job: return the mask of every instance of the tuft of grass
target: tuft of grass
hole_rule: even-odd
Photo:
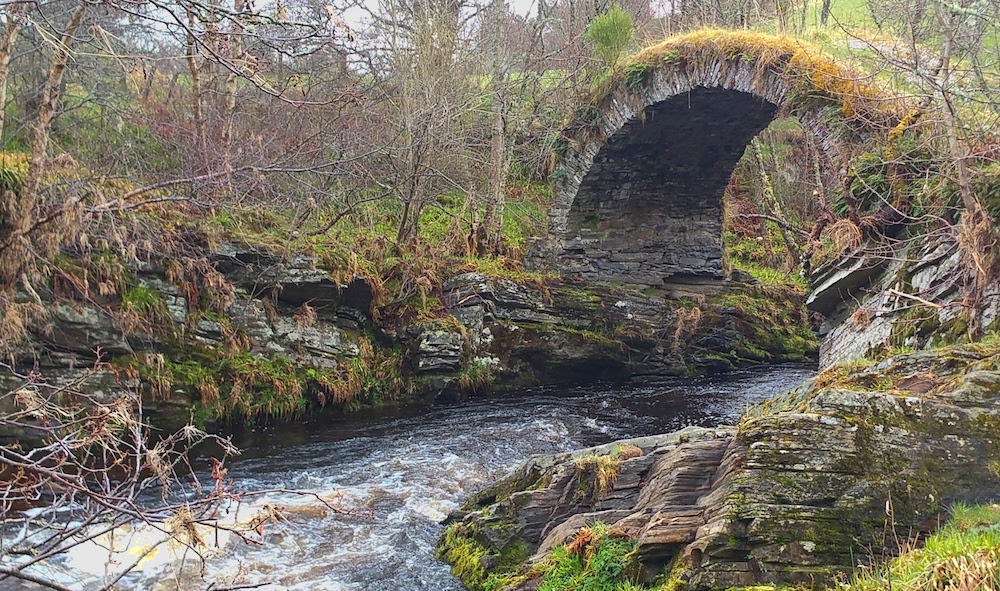
[[[458,386],[460,391],[464,393],[472,393],[486,390],[494,383],[494,377],[490,367],[487,363],[477,360],[472,360],[458,375]]]
[[[631,444],[624,445],[616,446],[610,455],[589,454],[575,459],[574,462],[580,476],[591,474],[593,478],[594,496],[596,498],[610,491],[618,479],[621,463],[625,460],[643,456],[641,449]]]
[[[580,591],[628,591],[639,588],[625,576],[635,541],[602,523],[598,522],[580,530],[570,544],[557,546],[546,560],[536,566],[528,577],[541,579],[537,591],[561,591],[569,589]]]
[[[148,320],[159,322],[170,319],[162,296],[157,292],[145,286],[138,286],[131,289],[122,295],[122,307],[130,310],[142,316]]]
[[[8,191],[17,194],[22,190],[27,174],[30,162],[30,154],[19,152],[0,151],[0,191]]]

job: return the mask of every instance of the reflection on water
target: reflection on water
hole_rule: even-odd
[[[440,521],[468,495],[507,472],[531,454],[560,452],[623,438],[667,432],[687,426],[732,423],[748,405],[796,386],[814,371],[804,366],[776,366],[737,372],[711,378],[659,381],[641,385],[584,387],[568,390],[534,390],[492,400],[433,407],[416,416],[377,419],[360,417],[318,420],[289,426],[270,427],[237,435],[236,440],[246,453],[230,464],[230,473],[243,487],[310,489],[326,494],[336,490],[343,494],[345,506],[374,513],[374,518],[351,516],[316,517],[312,511],[288,512],[287,521],[268,527],[265,546],[234,544],[209,561],[208,572],[236,576],[244,583],[269,583],[258,589],[435,591],[462,590],[461,585],[433,555]],[[186,589],[204,587],[195,564],[177,579],[176,564],[129,576],[127,586],[139,589]],[[267,502],[305,507],[309,500],[274,495]]]

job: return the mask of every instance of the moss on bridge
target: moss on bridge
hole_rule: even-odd
[[[721,69],[738,62],[752,64],[760,75],[777,73],[789,83],[792,92],[789,98],[794,105],[819,99],[837,104],[844,119],[861,119],[867,124],[897,122],[902,114],[891,94],[872,85],[870,79],[828,58],[818,49],[799,40],[750,31],[733,31],[717,29],[704,29],[669,38],[641,51],[615,71],[594,95],[595,104],[608,97],[615,89],[623,86],[632,90],[641,90],[654,71],[692,64],[718,64]]]

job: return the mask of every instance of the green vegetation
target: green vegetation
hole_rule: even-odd
[[[557,547],[546,561],[536,567],[535,574],[541,574],[541,583],[538,587],[539,591],[561,591],[571,589],[581,591],[603,591],[607,590],[624,591],[633,586],[625,580],[625,572],[628,562],[628,555],[634,548],[634,541],[600,523],[596,523],[579,531],[575,540],[567,545]]]
[[[594,52],[607,68],[613,68],[632,47],[636,33],[632,15],[616,4],[604,13],[594,18],[588,26],[583,36],[591,46]]]
[[[1000,584],[1000,508],[996,505],[974,505],[956,504],[951,509],[951,516],[947,523],[921,544],[917,543],[882,567],[860,570],[848,583],[841,586],[844,591],[879,591],[889,588],[901,591],[925,591],[955,589],[996,589]]]
[[[611,491],[618,478],[621,463],[625,458],[620,451],[611,455],[601,455],[593,454],[577,458],[575,463],[582,486],[587,485],[586,481],[591,480],[589,484],[593,492],[592,497],[596,499]]]
[[[547,200],[551,198],[549,187],[541,185],[522,185],[517,187],[516,198],[505,201],[501,239],[502,255],[479,257],[469,243],[463,195],[444,195],[420,214],[416,240],[401,245],[391,239],[404,209],[396,201],[382,200],[360,204],[343,216],[335,210],[323,210],[303,225],[295,212],[260,210],[235,210],[198,223],[199,231],[209,232],[212,242],[233,241],[279,255],[292,252],[316,255],[325,269],[337,282],[346,283],[356,276],[365,277],[376,289],[376,306],[386,306],[381,312],[411,320],[421,314],[426,322],[436,317],[433,296],[447,277],[462,272],[476,271],[536,286],[545,284],[546,276],[525,271],[520,263],[527,238],[543,232]],[[334,226],[329,222],[341,215]]]
[[[0,151],[0,191],[10,191],[15,193],[19,193],[24,184],[28,169],[29,163],[29,155],[21,152]]]
[[[514,572],[528,558],[524,541],[512,541],[507,544],[499,555],[494,555],[476,540],[476,532],[469,526],[462,524],[453,524],[447,527],[438,544],[437,557],[451,564],[453,574],[460,579],[465,587],[471,591],[499,591],[516,580]],[[488,561],[491,564],[488,575],[486,565]],[[504,527],[499,524],[498,529]]]
[[[571,543],[557,546],[549,557],[524,572],[517,571],[524,559],[522,546],[509,557],[499,556],[499,566],[487,576],[482,566],[486,551],[473,540],[463,526],[450,526],[444,535],[438,555],[452,565],[453,572],[470,591],[500,591],[516,583],[528,580],[539,580],[538,591],[631,591],[642,588],[630,583],[626,574],[630,554],[634,548],[634,541],[598,522],[581,529]]]
[[[805,360],[815,355],[819,346],[818,338],[811,328],[809,314],[804,305],[804,292],[800,288],[780,285],[749,286],[729,290],[711,298],[710,303],[717,308],[730,309],[736,311],[735,324],[743,338],[732,353],[734,358],[755,361],[782,360]]]
[[[161,295],[145,286],[138,286],[131,289],[122,295],[122,313],[133,317],[132,322],[137,329],[140,323],[144,323],[144,330],[154,330],[161,329],[169,325],[170,319],[166,305]]]
[[[216,418],[235,422],[275,419],[287,419],[301,414],[310,406],[321,408],[334,403],[348,409],[404,401],[413,394],[412,386],[402,376],[402,355],[400,351],[374,347],[362,337],[359,356],[342,360],[334,369],[308,368],[283,355],[266,357],[238,348],[217,348],[186,343],[179,346],[173,355],[153,354],[116,359],[114,365],[133,372],[145,382],[153,399],[170,399],[177,388],[198,400],[191,409],[201,419]]]
[[[730,230],[724,232],[723,241],[727,265],[731,269],[745,272],[764,285],[770,287],[782,287],[800,291],[803,295],[808,289],[808,282],[799,270],[787,272],[780,269],[784,261],[784,247],[781,243],[782,239],[775,225],[769,222],[765,226],[765,232],[760,235],[743,236]]]

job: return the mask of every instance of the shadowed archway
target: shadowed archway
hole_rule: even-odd
[[[530,266],[586,279],[655,285],[719,285],[725,278],[722,259],[723,195],[734,169],[749,142],[778,116],[795,115],[835,163],[849,159],[854,146],[865,144],[897,121],[896,109],[850,73],[791,40],[746,32],[702,31],[675,38],[645,50],[612,77],[608,93],[580,110],[573,122],[564,129],[557,151],[555,200],[549,217],[549,235],[533,244],[528,259]]]

